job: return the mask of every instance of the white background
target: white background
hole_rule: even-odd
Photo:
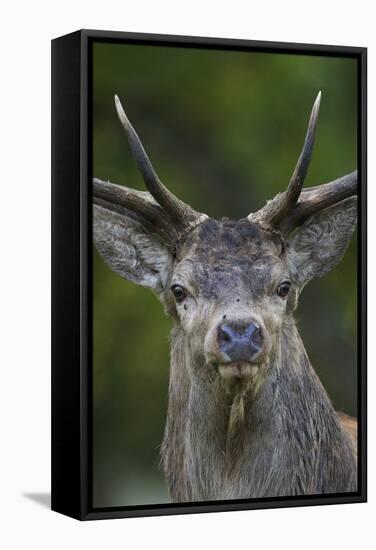
[[[321,0],[239,2],[179,1],[78,1],[44,2],[35,0],[27,2],[3,2],[1,11],[0,86],[1,181],[0,186],[1,262],[0,309],[1,313],[0,454],[0,545],[4,549],[23,548],[131,548],[300,548],[370,548],[375,542],[376,507],[375,502],[375,385],[373,339],[374,272],[375,202],[375,20],[371,1]],[[50,39],[80,28],[85,28],[298,42],[367,46],[369,50],[369,146],[370,264],[369,307],[370,314],[369,391],[369,503],[365,504],[126,520],[81,523],[51,512],[28,495],[35,494],[43,501],[49,492],[50,464]]]

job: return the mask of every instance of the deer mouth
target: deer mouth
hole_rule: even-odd
[[[259,371],[260,365],[254,364],[247,362],[239,361],[226,363],[217,364],[218,371],[221,377],[225,379],[231,379],[235,378],[240,379],[248,379],[253,378],[257,375]]]

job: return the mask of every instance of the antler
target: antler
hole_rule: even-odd
[[[199,213],[172,194],[163,184],[158,177],[137,134],[127,118],[118,96],[115,95],[115,106],[121,123],[127,135],[132,154],[141,172],[146,186],[151,193],[137,191],[126,187],[94,179],[94,203],[113,211],[123,213],[157,233],[173,248],[178,240],[207,218],[205,214]],[[309,123],[303,147],[289,184],[286,191],[278,195],[257,212],[249,214],[248,219],[267,229],[286,235],[316,212],[337,203],[357,193],[357,171],[323,185],[302,190],[304,181],[312,155],[316,128],[322,92],[319,92],[312,109]]]
[[[300,198],[298,202],[289,213],[288,217],[284,220],[281,226],[282,232],[286,235],[296,227],[302,224],[307,219],[318,211],[333,205],[349,197],[357,194],[357,185],[358,175],[357,170],[331,182],[317,186],[308,188],[302,191]]]
[[[94,178],[93,183],[93,203],[116,213],[124,214],[129,217],[140,223],[153,232],[157,233],[169,243],[174,243],[179,237],[176,226],[171,222],[162,209],[148,192],[143,192],[132,189]]]
[[[127,135],[132,154],[139,168],[144,180],[146,187],[157,202],[177,225],[181,225],[185,230],[190,229],[202,221],[204,215],[196,212],[188,205],[173,195],[163,184],[158,177],[137,134],[128,119],[117,95],[115,95],[115,105],[119,119]]]
[[[305,220],[317,211],[332,205],[356,193],[357,189],[357,171],[329,183],[302,191],[304,180],[307,173],[313,150],[316,129],[321,99],[320,91],[313,106],[303,147],[296,166],[286,191],[278,195],[257,212],[249,214],[248,219],[253,222],[267,228],[279,230],[283,234],[287,234],[297,226],[302,224]]]
[[[122,213],[147,227],[152,231],[158,233],[173,248],[179,239],[208,217],[204,214],[199,213],[173,195],[163,184],[158,177],[137,134],[128,119],[117,95],[115,95],[115,105],[119,119],[126,133],[133,156],[140,170],[146,186],[150,193],[137,191],[126,187],[95,179],[93,181],[93,196],[94,204],[101,206],[115,212]]]

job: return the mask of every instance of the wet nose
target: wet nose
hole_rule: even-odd
[[[231,323],[227,322],[220,325],[218,329],[218,343],[220,350],[228,356],[231,361],[251,361],[256,354],[261,350],[263,341],[263,336],[261,327],[255,322],[251,322],[242,324],[236,323]]]

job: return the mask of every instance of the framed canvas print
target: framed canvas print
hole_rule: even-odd
[[[52,295],[52,509],[78,519],[91,519],[357,502],[366,501],[366,49],[360,48],[134,34],[85,30],[52,40]]]

